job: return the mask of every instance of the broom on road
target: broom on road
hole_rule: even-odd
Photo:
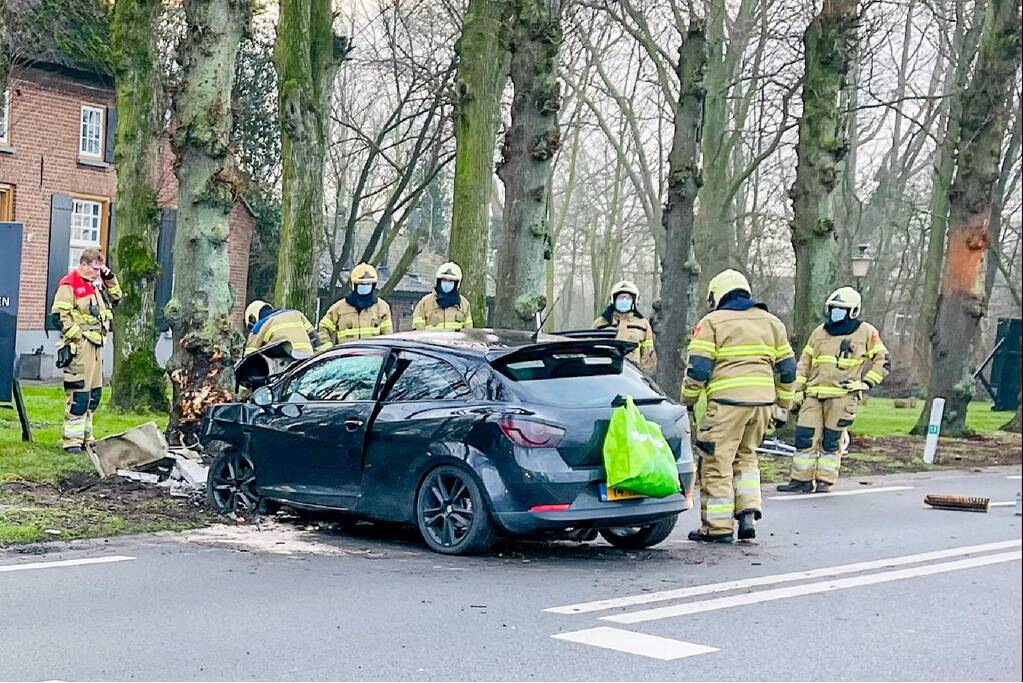
[[[988,512],[990,507],[990,498],[933,494],[925,495],[924,503],[937,509],[959,510],[981,512]]]

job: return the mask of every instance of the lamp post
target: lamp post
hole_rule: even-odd
[[[869,244],[858,244],[857,249],[858,253],[851,258],[851,267],[853,276],[856,278],[856,287],[857,291],[861,291],[862,287],[862,279],[867,275],[872,259],[868,253],[870,246]]]

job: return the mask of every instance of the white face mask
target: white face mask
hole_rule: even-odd
[[[363,296],[367,296],[372,292],[373,286],[372,284],[358,284],[356,287],[356,291],[358,295]]]
[[[455,288],[455,282],[448,280],[441,280],[440,284],[440,288],[443,293],[447,294],[452,292]]]
[[[623,313],[630,312],[633,308],[633,299],[629,296],[618,296],[615,301],[615,308],[618,312]]]
[[[847,316],[847,310],[842,308],[832,308],[829,316],[831,321],[836,323],[844,320]]]

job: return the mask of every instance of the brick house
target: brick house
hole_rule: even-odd
[[[45,355],[40,374],[44,379],[57,375],[52,359],[56,337],[48,313],[57,282],[72,267],[83,249],[96,246],[107,255],[115,237],[116,174],[112,164],[116,106],[112,80],[106,75],[52,56],[52,52],[14,68],[0,102],[0,220],[24,223],[18,326],[17,354],[30,354],[41,346]],[[158,311],[170,298],[177,188],[170,145],[162,144],[159,202],[162,216],[158,256],[163,274],[157,285]],[[249,246],[255,222],[251,214],[240,201],[231,213],[229,242],[231,286],[237,297],[231,320],[241,329],[247,281]],[[168,332],[164,331],[157,349],[157,358],[163,363],[172,351]],[[106,370],[109,374],[111,349],[108,344]]]

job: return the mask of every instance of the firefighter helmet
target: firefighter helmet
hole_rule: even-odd
[[[448,280],[456,282],[460,282],[463,276],[461,268],[453,262],[448,262],[443,264],[437,269],[436,276],[436,280]]]
[[[751,288],[747,279],[743,274],[733,269],[726,269],[715,276],[711,279],[708,288],[708,295],[707,300],[709,305],[713,308],[717,308],[724,296],[730,292],[737,290],[743,291],[747,294],[752,295]]]
[[[350,275],[351,282],[353,286],[361,284],[372,284],[374,285],[378,283],[378,274],[376,269],[371,265],[367,263],[360,263],[353,268]]]
[[[827,315],[831,308],[842,308],[849,310],[849,317],[854,319],[859,317],[861,311],[862,299],[860,293],[852,287],[844,286],[834,291],[827,299],[825,305],[825,314]]]
[[[614,285],[611,290],[611,303],[613,303],[618,294],[625,293],[632,296],[634,301],[638,301],[639,297],[639,290],[637,286],[633,281],[623,280]]]
[[[251,328],[253,326],[263,317],[262,313],[265,308],[272,308],[267,302],[260,300],[255,300],[248,305],[245,310],[245,319],[247,326]]]

